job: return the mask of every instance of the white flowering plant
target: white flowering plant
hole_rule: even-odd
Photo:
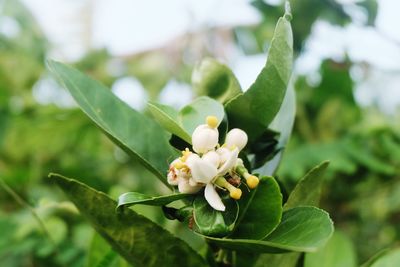
[[[151,116],[136,111],[113,95],[107,88],[67,65],[52,61],[48,63],[49,70],[69,91],[81,108],[108,137],[144,166],[171,190],[171,194],[160,196],[150,196],[137,192],[129,192],[121,195],[116,202],[106,195],[78,181],[55,174],[50,175],[93,226],[110,244],[112,248],[134,266],[252,266],[256,264],[281,264],[285,261],[297,262],[302,253],[315,251],[324,245],[333,233],[333,224],[327,213],[317,207],[322,183],[321,175],[327,166],[325,162],[313,169],[303,177],[293,191],[288,194],[282,184],[274,176],[293,124],[295,111],[293,90],[289,85],[293,56],[292,46],[291,15],[288,8],[284,16],[279,19],[270,46],[266,65],[248,90],[243,91],[231,70],[226,66],[213,59],[207,59],[197,66],[193,73],[193,86],[198,95],[194,101],[178,111],[173,107],[152,102],[147,105]],[[147,205],[158,206],[167,219],[181,221],[185,227],[204,240],[204,249],[196,251],[189,244],[160,226],[129,208],[133,205]],[[292,251],[286,258],[275,255]]]

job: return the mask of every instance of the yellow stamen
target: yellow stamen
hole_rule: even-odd
[[[233,188],[235,189],[230,190],[230,197],[236,200],[239,200],[241,197],[242,193],[241,189],[237,188]]]
[[[246,178],[246,182],[249,188],[252,189],[256,188],[258,186],[259,182],[259,181],[258,177],[254,176],[255,175],[250,175]]]
[[[237,188],[231,184],[223,177],[219,177],[215,182],[217,185],[226,189],[230,192],[230,197],[236,200],[240,199],[242,194],[242,193],[241,189]]]
[[[215,116],[207,116],[206,118],[206,122],[208,126],[212,128],[216,128],[218,125],[218,118]]]
[[[181,169],[185,167],[185,164],[183,162],[179,161],[178,160],[175,164],[174,162],[174,167],[177,169]]]

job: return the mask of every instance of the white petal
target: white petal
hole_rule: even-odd
[[[201,125],[199,125],[194,131],[192,135],[192,140],[193,150],[198,153],[205,153],[215,148],[218,143],[218,140],[219,134],[217,129],[212,128],[205,124]]]
[[[180,193],[193,194],[198,192],[204,186],[199,185],[193,186],[190,185],[188,180],[186,179],[179,179],[178,188],[178,189]]]
[[[227,149],[229,148],[223,147],[221,147],[216,150],[216,152],[219,154],[220,158],[220,163],[222,164],[226,162],[230,156],[231,150]]]
[[[230,148],[234,146],[241,150],[246,146],[248,140],[248,136],[247,135],[243,130],[236,128],[234,128],[228,132],[225,140],[225,144],[226,144],[228,148]]]
[[[217,174],[217,168],[213,165],[207,161],[203,160],[196,154],[191,154],[186,161],[186,165],[190,168],[191,174],[194,180],[199,183],[203,183],[206,184],[210,182]]]
[[[213,185],[213,184],[210,183],[206,185],[205,192],[205,198],[211,207],[215,209],[215,210],[224,211],[225,211],[225,206],[222,201],[220,197],[216,191]]]
[[[223,175],[226,173],[236,165],[238,157],[239,151],[238,147],[237,149],[236,147],[232,152],[231,150],[228,158],[225,162],[218,170],[218,175]]]
[[[214,151],[210,151],[208,152],[202,156],[202,159],[206,161],[207,161],[212,164],[216,167],[218,167],[220,163],[220,158],[219,154]]]
[[[171,170],[171,172],[170,170],[167,176],[167,180],[170,185],[174,185],[174,186],[178,185],[178,177],[175,172],[175,170]]]

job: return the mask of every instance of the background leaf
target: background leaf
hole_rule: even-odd
[[[53,61],[48,61],[48,67],[51,72],[64,87],[68,89],[83,111],[114,141],[130,154],[136,158],[146,167],[151,171],[163,182],[168,186],[165,173],[168,169],[168,159],[173,159],[176,153],[170,146],[168,142],[168,136],[158,124],[136,111],[120,100],[108,89],[96,81],[91,79],[82,73],[64,64]]]
[[[125,209],[123,213],[118,213],[115,211],[117,204],[105,194],[95,190],[79,182],[54,174],[49,175],[66,194],[88,220],[100,235],[108,241],[113,248],[130,263],[136,266],[207,266],[204,260],[188,245],[148,219],[140,215],[129,209]]]
[[[236,228],[230,238],[243,239],[261,239],[267,236],[280,222],[282,214],[282,195],[279,186],[273,177],[261,177],[259,185],[257,187],[246,194],[238,201],[240,210]],[[242,190],[248,190],[243,184],[242,186]]]
[[[383,251],[372,257],[369,261],[362,265],[362,267],[386,267],[399,266],[400,264],[400,248],[395,248],[390,250],[390,249]]]
[[[285,95],[286,89],[291,75],[293,56],[293,39],[291,26],[287,15],[280,18],[276,26],[275,32],[268,53],[266,65],[261,71],[256,80],[245,93],[234,98],[226,104],[226,109],[231,128],[237,127],[247,132],[251,141],[257,138],[268,126],[272,121],[279,110]]]
[[[355,252],[354,247],[351,240],[342,233],[337,231],[336,230],[332,237],[325,246],[316,252],[310,253],[306,253],[304,263],[304,267],[340,267],[344,266],[349,267],[357,267],[357,261]]]

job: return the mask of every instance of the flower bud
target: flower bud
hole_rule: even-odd
[[[217,146],[219,134],[217,129],[216,128],[212,128],[208,125],[206,124],[202,124],[204,125],[199,125],[194,131],[192,135],[192,141],[193,149],[195,152],[203,154],[213,149]]]
[[[225,141],[225,143],[228,148],[236,147],[240,150],[242,150],[246,145],[248,140],[248,136],[247,135],[243,130],[236,128],[234,128],[228,132]]]

